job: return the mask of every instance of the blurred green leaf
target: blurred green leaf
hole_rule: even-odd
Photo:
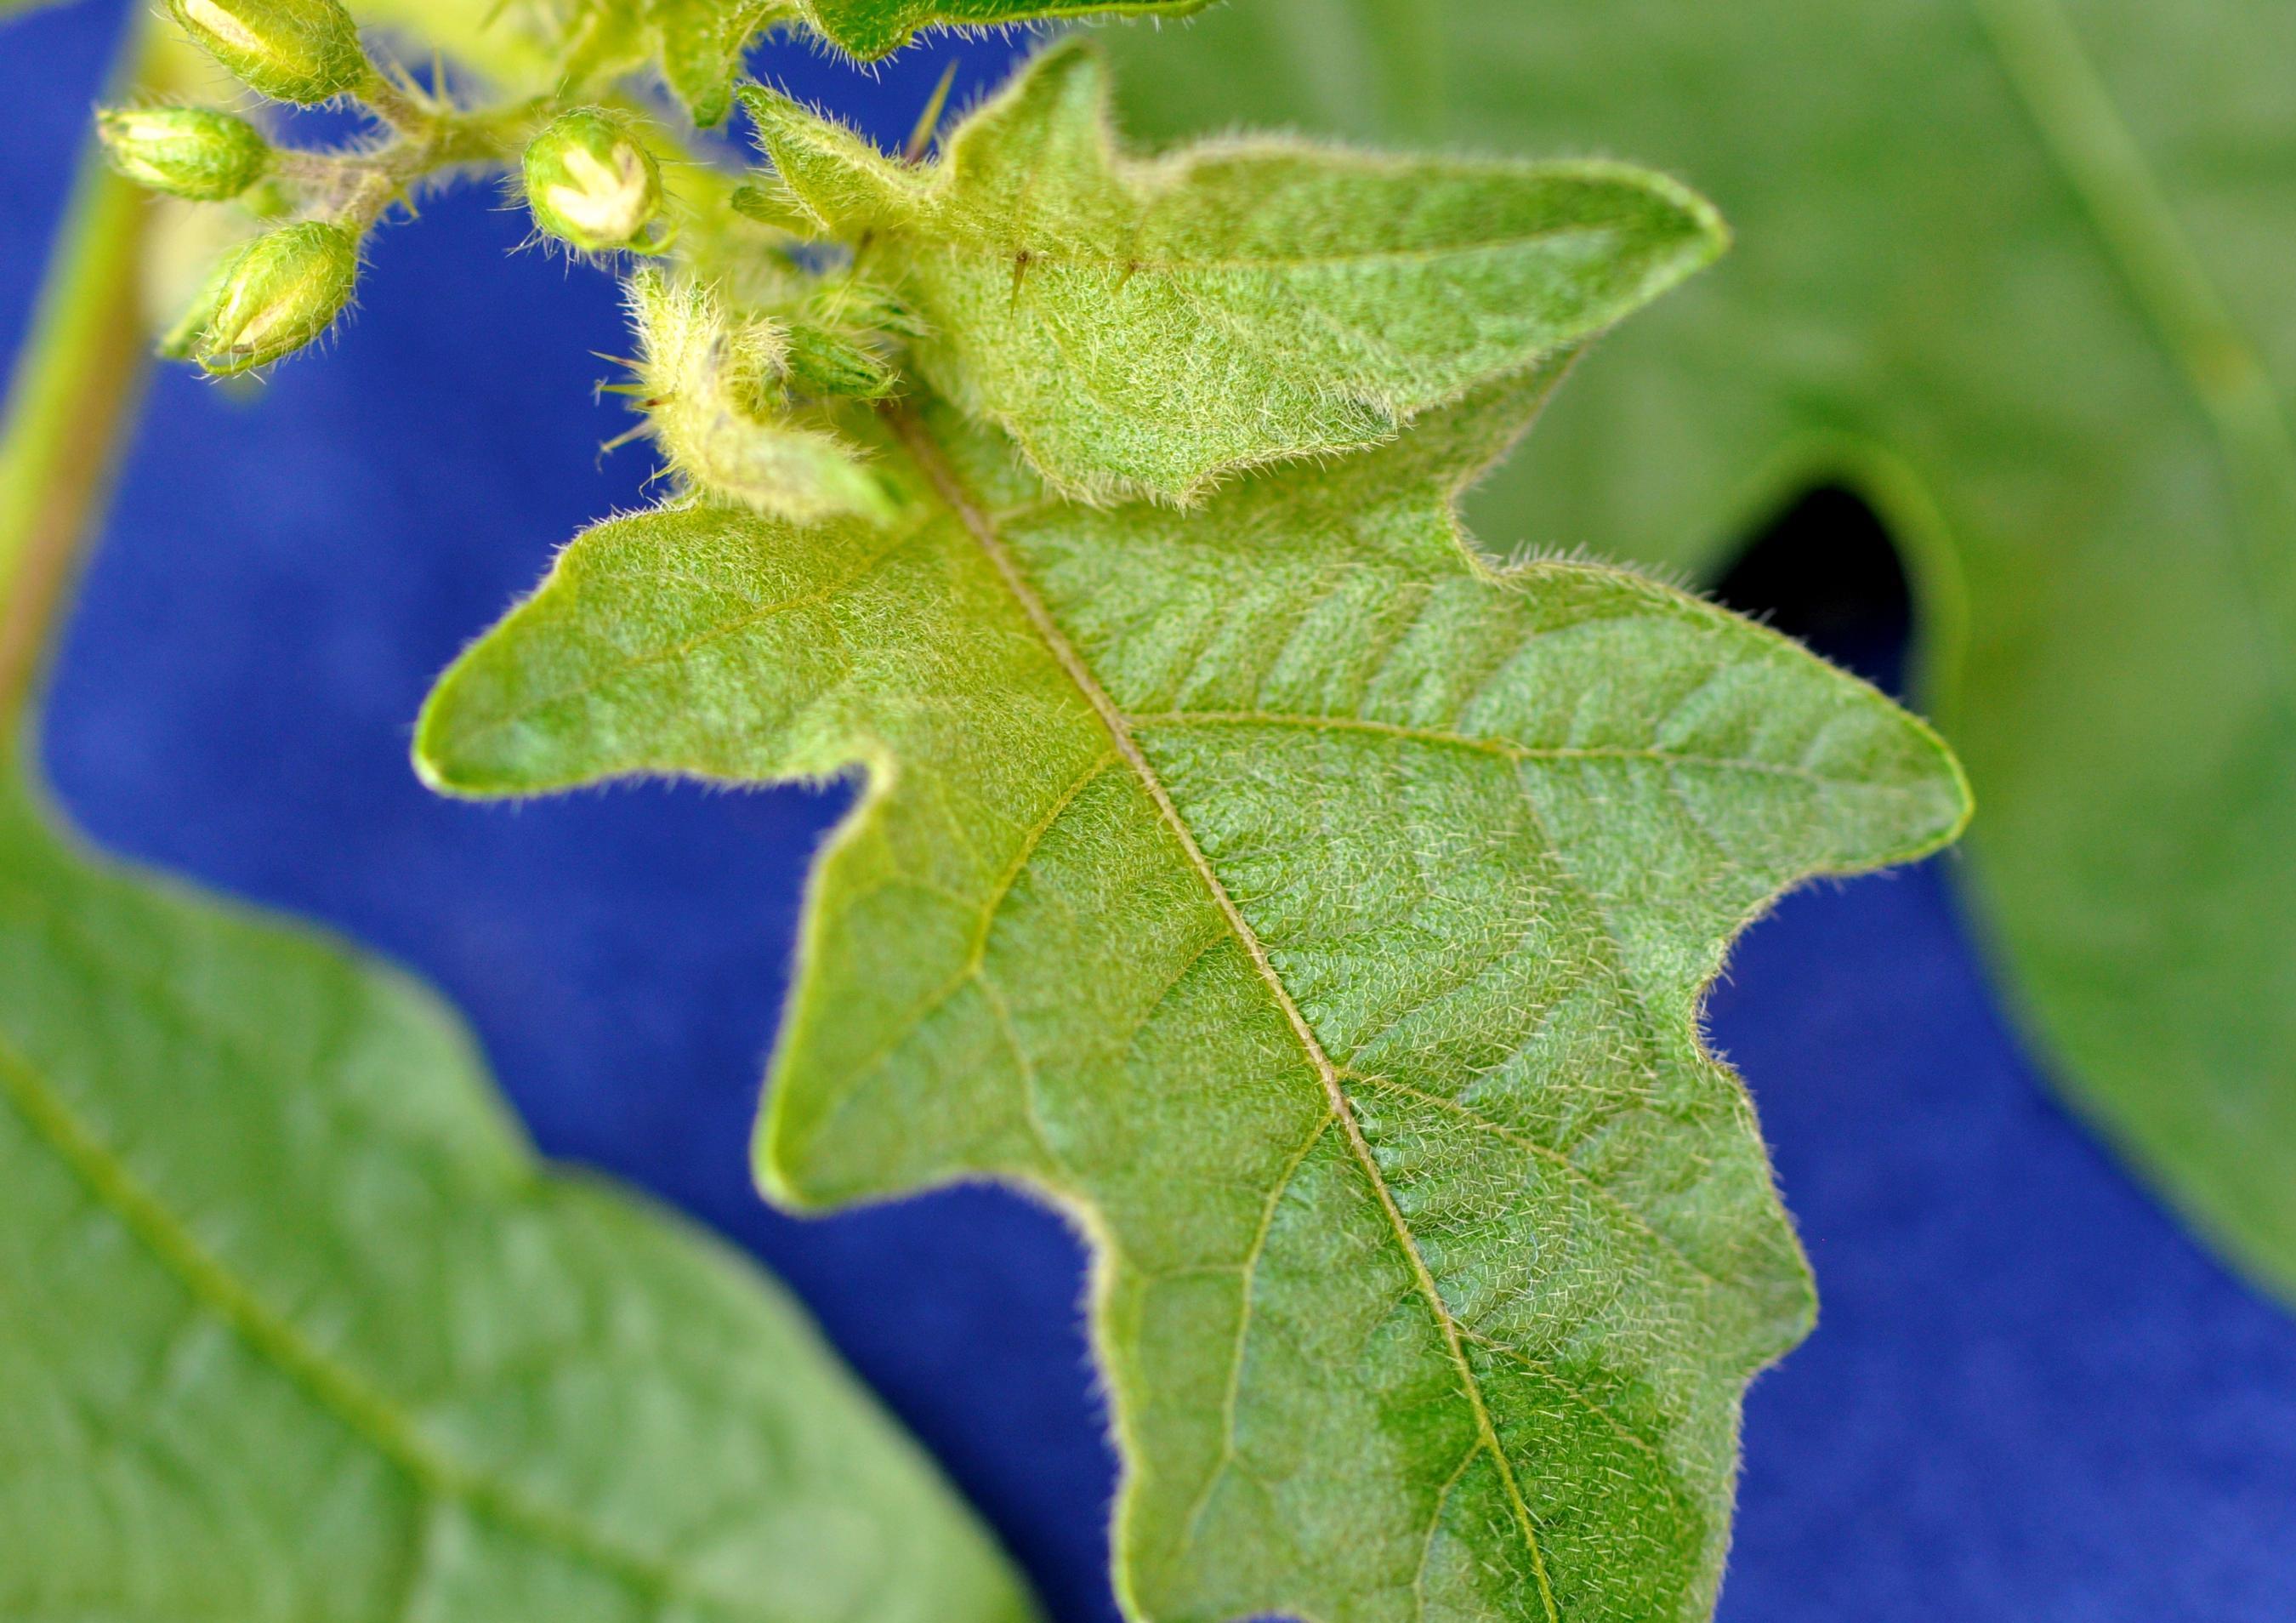
[[[1814,482],[1845,482],[1883,513],[1906,557],[1918,595],[1927,693],[1978,787],[1972,888],[2022,1014],[2072,1098],[2239,1261],[2284,1294],[2296,1293],[2296,461],[2287,424],[2296,375],[2296,8],[2274,1],[1880,0],[1850,7],[1818,0],[1650,0],[1597,7],[1561,0],[1247,0],[1156,38],[1122,39],[1131,126],[1158,135],[1253,120],[1508,152],[1604,150],[1669,167],[1711,193],[1738,233],[1726,264],[1615,341],[1478,507],[1496,541],[1570,546],[1713,569],[1759,522]]]
[[[0,1614],[12,1618],[222,1619],[253,1623],[388,1615],[441,1623],[1025,1623],[1031,1607],[983,1533],[776,1289],[721,1245],[616,1189],[542,1169],[485,1085],[466,1037],[434,1000],[398,976],[281,925],[90,861],[45,831],[20,787],[0,785]]]

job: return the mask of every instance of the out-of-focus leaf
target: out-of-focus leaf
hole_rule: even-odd
[[[622,1191],[542,1168],[490,1095],[465,1036],[435,1001],[400,976],[289,927],[90,861],[45,830],[20,786],[2,785],[0,808],[0,1616],[264,1623],[391,1616],[442,1623],[1025,1623],[1031,1608],[986,1536],[774,1287],[723,1247]]]

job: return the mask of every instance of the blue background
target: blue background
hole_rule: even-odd
[[[175,369],[160,374],[56,671],[45,746],[53,787],[87,832],[114,850],[319,920],[420,968],[464,1008],[540,1145],[650,1188],[752,1248],[808,1299],[832,1337],[997,1527],[1063,1623],[1111,1619],[1103,1529],[1113,1471],[1079,1318],[1082,1254],[1054,1216],[994,1190],[964,1191],[820,1221],[777,1217],[751,1193],[743,1156],[808,857],[846,803],[840,794],[624,787],[511,809],[451,804],[425,795],[405,765],[408,726],[430,676],[523,589],[585,521],[641,500],[647,452],[596,453],[627,421],[590,392],[623,340],[609,281],[536,252],[507,258],[525,227],[481,186],[380,235],[357,314],[322,356],[288,363],[251,402]],[[2155,1207],[2049,1093],[1989,991],[1948,882],[1949,858],[1911,872],[1801,894],[1749,935],[1712,1006],[1716,1040],[1749,1077],[1824,1295],[1817,1334],[1751,1390],[1741,1520],[1721,1615],[1734,1621],[2296,1619],[2296,1325],[2227,1275]],[[33,16],[0,31],[0,344],[13,350],[121,11],[94,3]],[[1824,634],[1833,653],[1888,671],[1890,583],[1853,514],[1820,502],[1790,526],[1794,547],[1737,577],[1738,600]],[[925,100],[943,55],[919,52],[864,77],[785,47],[760,65],[897,140]],[[960,97],[1001,70],[1007,46],[967,55]]]

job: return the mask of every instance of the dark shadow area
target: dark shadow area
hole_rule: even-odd
[[[1854,491],[1824,485],[1796,498],[1754,540],[1714,588],[1714,595],[1734,609],[1752,615],[1895,696],[1903,696],[1914,614],[1907,577],[1879,516]]]

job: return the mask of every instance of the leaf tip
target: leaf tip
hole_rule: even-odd
[[[781,1211],[802,1215],[825,1211],[839,1203],[835,1193],[809,1185],[800,1169],[800,1158],[792,1142],[795,1133],[788,1119],[789,1105],[794,1091],[784,1085],[778,1064],[768,1082],[766,1103],[756,1120],[750,1144],[751,1175],[754,1187],[767,1202]]]
[[[1673,216],[1673,251],[1660,288],[1670,286],[1714,264],[1734,246],[1733,232],[1718,206],[1693,187],[1659,172],[1644,170],[1637,175],[1649,195]]]
[[[1939,797],[1941,816],[1937,828],[1908,855],[1907,860],[1933,853],[1957,842],[1966,831],[1976,814],[1977,803],[1971,779],[1957,754],[1929,721],[1909,711],[1904,713],[1905,721],[1934,763],[1933,781]]]
[[[483,641],[450,667],[427,696],[418,715],[410,750],[411,763],[418,779],[435,794],[458,799],[485,799],[526,792],[536,787],[532,743],[527,729],[474,696],[473,687],[480,684],[476,664],[486,645]]]

